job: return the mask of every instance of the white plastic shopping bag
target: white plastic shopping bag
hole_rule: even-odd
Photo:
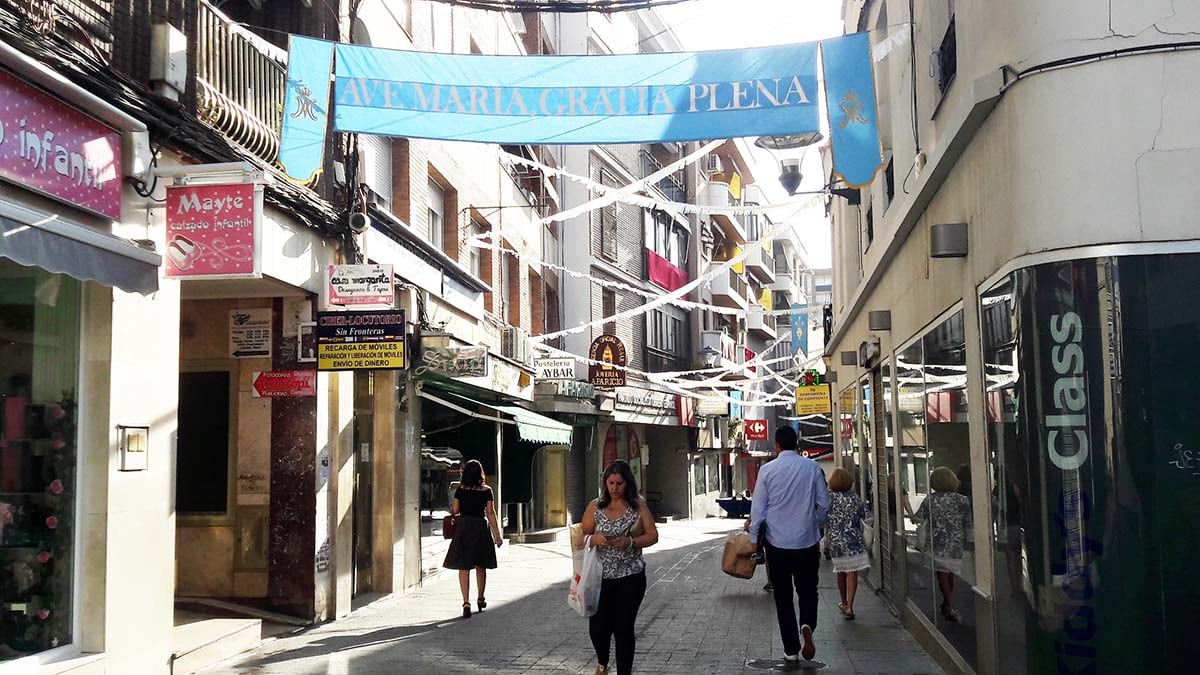
[[[589,542],[583,553],[582,562],[572,578],[567,598],[568,605],[572,608],[582,617],[591,617],[597,612],[600,596],[602,580],[602,567],[595,548]]]

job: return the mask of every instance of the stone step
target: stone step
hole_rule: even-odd
[[[528,544],[551,543],[558,541],[565,541],[569,537],[568,528],[562,527],[557,528],[549,528],[541,530],[533,530],[527,531],[521,534],[512,534],[509,538],[510,543],[517,544]]]
[[[257,647],[262,642],[262,619],[210,618],[175,626],[173,635],[172,675],[183,675],[195,672]]]

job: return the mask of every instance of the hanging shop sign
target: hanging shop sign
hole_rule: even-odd
[[[817,76],[817,49],[824,49],[826,78],[834,77],[838,99],[827,99],[834,139],[834,169],[852,183],[868,183],[882,162],[875,120],[874,82],[867,32],[824,41],[738,50],[610,55],[496,56],[441,54],[383,49],[291,36],[279,161],[289,176],[304,181],[320,170],[324,134],[330,121],[336,131],[428,139],[515,144],[605,144],[700,140],[730,137],[731,129],[739,136],[771,136],[819,131]],[[862,176],[842,166],[862,168]]]
[[[256,309],[232,309],[229,314],[229,358],[268,358],[272,356],[272,327],[273,311],[269,308],[260,308]]]
[[[534,367],[536,374],[538,380],[575,380],[575,360],[572,358],[544,358],[534,360]]]
[[[627,353],[623,343],[617,336],[604,334],[594,339],[589,349],[589,360],[595,362],[589,365],[589,382],[597,387],[606,388],[622,387],[626,385],[626,374],[624,369],[627,365]]]
[[[353,311],[319,312],[316,326],[318,369],[324,371],[363,370],[391,370],[406,368],[405,333],[406,329],[405,312],[401,310],[389,311]]]
[[[554,387],[554,394],[558,396],[582,399],[594,399],[596,395],[596,388],[592,384],[577,380],[557,380],[550,382]]]
[[[796,388],[795,415],[828,414],[832,412],[831,396],[828,385],[822,385],[801,386]]]
[[[166,236],[165,273],[169,278],[251,278],[260,276],[260,255],[259,248],[262,208],[262,186],[254,183],[168,186],[166,197]]]
[[[393,266],[389,264],[369,264],[365,265],[329,265],[327,271],[327,301],[330,306],[393,305],[395,297],[393,279]]]
[[[20,186],[111,220],[121,220],[122,170],[121,137],[115,131],[5,71],[0,70],[0,177]]]
[[[252,397],[257,398],[292,397],[302,397],[317,396],[317,371],[311,370],[292,370],[290,371],[272,371],[254,372],[252,380]]]
[[[415,371],[416,376],[433,375],[452,378],[475,377],[486,377],[488,373],[488,348],[484,346],[441,346],[430,340],[422,340],[421,364]]]
[[[768,440],[768,425],[766,419],[746,419],[745,424],[746,441],[764,441]]]

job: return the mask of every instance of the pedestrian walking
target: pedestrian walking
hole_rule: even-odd
[[[839,609],[846,620],[855,620],[854,605],[858,582],[858,572],[870,569],[870,562],[863,533],[863,523],[866,517],[866,507],[857,493],[852,490],[854,483],[851,474],[843,468],[836,468],[829,477],[829,488],[832,494],[827,525],[829,544],[828,548],[836,575],[840,597]]]
[[[958,493],[960,482],[954,471],[944,465],[931,472],[929,482],[932,492],[920,506],[912,519],[925,523],[931,542],[919,542],[926,552],[932,547],[935,576],[942,594],[941,616],[949,622],[959,621],[959,614],[954,605],[953,599],[956,576],[961,576],[965,551],[966,533],[972,526],[972,517],[970,503],[967,497]]]
[[[817,624],[818,596],[817,587],[820,562],[820,529],[825,523],[830,503],[830,496],[823,472],[816,462],[796,453],[797,433],[790,427],[780,427],[775,434],[776,458],[761,468],[754,493],[749,532],[753,542],[764,547],[786,661],[797,662],[800,657],[810,661],[815,655],[813,633]],[[798,598],[799,616],[792,596],[793,588]]]
[[[603,473],[600,497],[589,504],[582,519],[582,531],[589,536],[601,562],[603,579],[597,613],[589,618],[589,633],[597,658],[596,675],[607,675],[611,643],[615,637],[617,675],[628,675],[632,673],[635,646],[635,620],[646,590],[645,562],[641,550],[658,542],[658,534],[653,517],[638,491],[634,475],[628,463],[616,460]]]
[[[481,613],[487,606],[485,597],[487,570],[497,568],[496,549],[503,545],[494,505],[494,495],[491,488],[484,483],[483,467],[478,460],[470,460],[464,465],[460,484],[455,492],[451,509],[458,522],[442,567],[459,571],[459,584],[463,599],[462,616],[467,619],[471,616],[470,593],[470,570],[475,569],[478,589],[477,608]]]

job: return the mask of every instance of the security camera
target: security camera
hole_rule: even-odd
[[[350,215],[348,224],[351,230],[355,233],[360,234],[368,230],[372,222],[366,213],[356,212]]]

